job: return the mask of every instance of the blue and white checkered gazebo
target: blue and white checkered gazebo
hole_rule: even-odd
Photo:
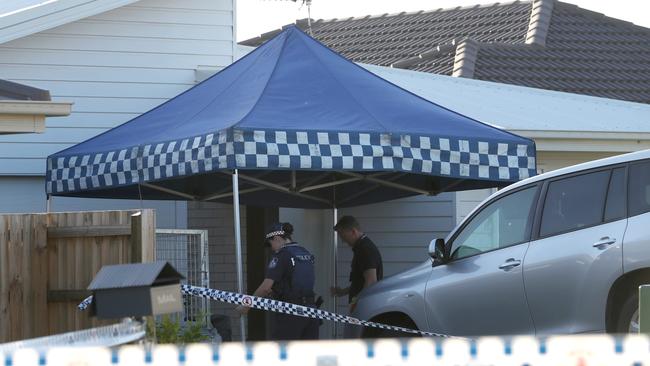
[[[48,157],[46,188],[48,196],[111,198],[176,199],[235,202],[236,234],[239,230],[238,203],[287,207],[328,208],[354,206],[420,194],[434,195],[445,191],[504,186],[535,174],[535,147],[532,141],[474,120],[423,99],[384,80],[340,56],[293,26],[212,77],[150,111],[100,135]],[[240,285],[241,290],[241,258],[238,257]]]

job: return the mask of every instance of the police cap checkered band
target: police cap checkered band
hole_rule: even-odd
[[[275,236],[281,236],[285,235],[285,232],[281,230],[277,231],[274,231],[267,234],[266,235],[265,239],[270,239],[274,237]]]
[[[280,236],[284,237],[286,234],[282,223],[275,223],[268,227],[266,231],[264,243],[264,246],[270,246],[269,240],[276,236]]]

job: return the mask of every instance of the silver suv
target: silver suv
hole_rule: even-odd
[[[447,238],[432,241],[428,250],[433,260],[382,281],[363,292],[353,315],[360,318],[453,335],[554,334],[597,332],[633,332],[638,330],[638,285],[650,283],[650,149],[569,167],[526,179],[497,192],[480,204]],[[390,335],[375,329],[357,329],[357,335],[369,337]]]

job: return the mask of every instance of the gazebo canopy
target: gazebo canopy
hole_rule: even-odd
[[[535,147],[532,141],[479,122],[421,98],[373,74],[338,55],[293,26],[217,74],[148,112],[102,134],[48,157],[46,190],[49,195],[87,197],[202,200],[232,202],[231,175],[236,168],[239,172],[241,204],[320,208],[353,206],[418,194],[436,194],[444,191],[503,186],[535,174]]]

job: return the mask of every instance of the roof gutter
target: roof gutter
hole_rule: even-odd
[[[47,117],[68,116],[71,112],[71,107],[73,103],[69,102],[34,101],[2,100],[0,100],[0,114],[29,115],[42,115]]]
[[[68,102],[32,101],[0,100],[0,135],[4,134],[23,133],[41,133],[45,132],[45,121],[46,117],[52,117],[65,116],[70,115],[72,103]]]
[[[586,131],[550,131],[528,130],[513,130],[507,129],[508,131],[534,140],[538,151],[586,152],[613,152],[620,153],[636,151],[646,149],[650,149],[650,132],[608,132]]]

